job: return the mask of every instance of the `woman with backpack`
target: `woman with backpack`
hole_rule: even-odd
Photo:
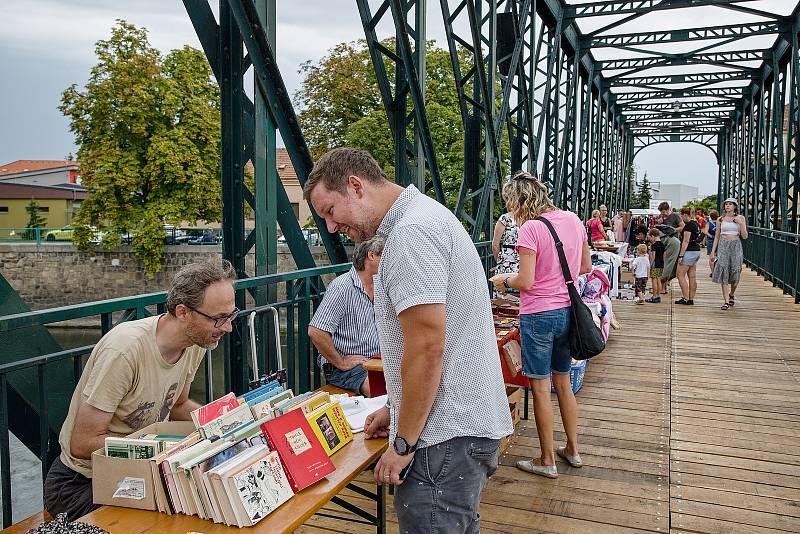
[[[563,245],[563,249],[572,278],[577,281],[578,275],[591,271],[591,258],[585,228],[576,214],[558,209],[551,200],[546,185],[528,172],[518,172],[504,186],[503,193],[510,211],[520,226],[517,248],[520,257],[519,272],[515,274],[497,274],[491,278],[496,290],[503,292],[513,288],[520,290],[520,329],[524,375],[528,378],[534,394],[534,413],[541,452],[538,458],[517,461],[517,467],[521,470],[549,478],[558,478],[555,453],[574,467],[582,467],[577,440],[577,405],[572,389],[569,376],[572,358],[569,347],[571,301],[554,240],[546,223],[536,218],[546,219],[553,227]],[[554,453],[554,426],[550,390],[551,374],[567,439],[566,446],[558,448]]]
[[[721,285],[723,300],[722,310],[726,310],[735,305],[734,293],[739,282],[742,268],[743,258],[742,239],[748,239],[747,222],[743,215],[738,214],[738,204],[736,198],[727,198],[723,204],[724,212],[718,220],[718,226],[710,257],[711,262],[715,264],[712,274],[712,281]]]

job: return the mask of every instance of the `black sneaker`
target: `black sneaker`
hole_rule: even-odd
[[[692,299],[688,300],[686,302],[687,305],[694,305],[694,303]]]
[[[676,299],[675,304],[682,305],[687,305],[694,302],[684,299],[685,298],[681,298],[677,300]]]

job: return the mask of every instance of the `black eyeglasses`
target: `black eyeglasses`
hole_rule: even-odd
[[[186,305],[187,308],[213,321],[214,321],[214,328],[219,328],[229,321],[231,321],[236,318],[240,310],[236,307],[233,312],[227,315],[220,317],[214,317],[207,314],[201,311],[190,306]]]

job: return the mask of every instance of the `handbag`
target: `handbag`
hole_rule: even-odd
[[[581,298],[578,292],[568,266],[562,243],[550,221],[542,217],[537,217],[534,219],[544,223],[549,230],[554,240],[566,286],[567,286],[571,304],[571,324],[569,337],[570,351],[573,358],[577,360],[586,360],[601,353],[605,348],[606,344],[601,332],[594,322],[593,313]]]

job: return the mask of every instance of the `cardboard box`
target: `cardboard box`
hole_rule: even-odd
[[[520,420],[520,410],[522,402],[524,402],[524,388],[520,387],[506,386],[506,391],[508,399],[509,409],[512,417],[513,425],[516,427]]]
[[[92,453],[92,468],[93,472],[92,485],[94,503],[142,509],[155,511],[158,509],[156,504],[154,482],[149,460],[106,457],[102,448]],[[155,423],[130,434],[130,438],[151,434],[190,435],[196,428],[192,421],[169,421],[161,423]]]
[[[511,434],[511,435],[501,438],[499,448],[499,455],[502,456],[506,451],[510,445],[513,439],[514,435],[515,434]]]

